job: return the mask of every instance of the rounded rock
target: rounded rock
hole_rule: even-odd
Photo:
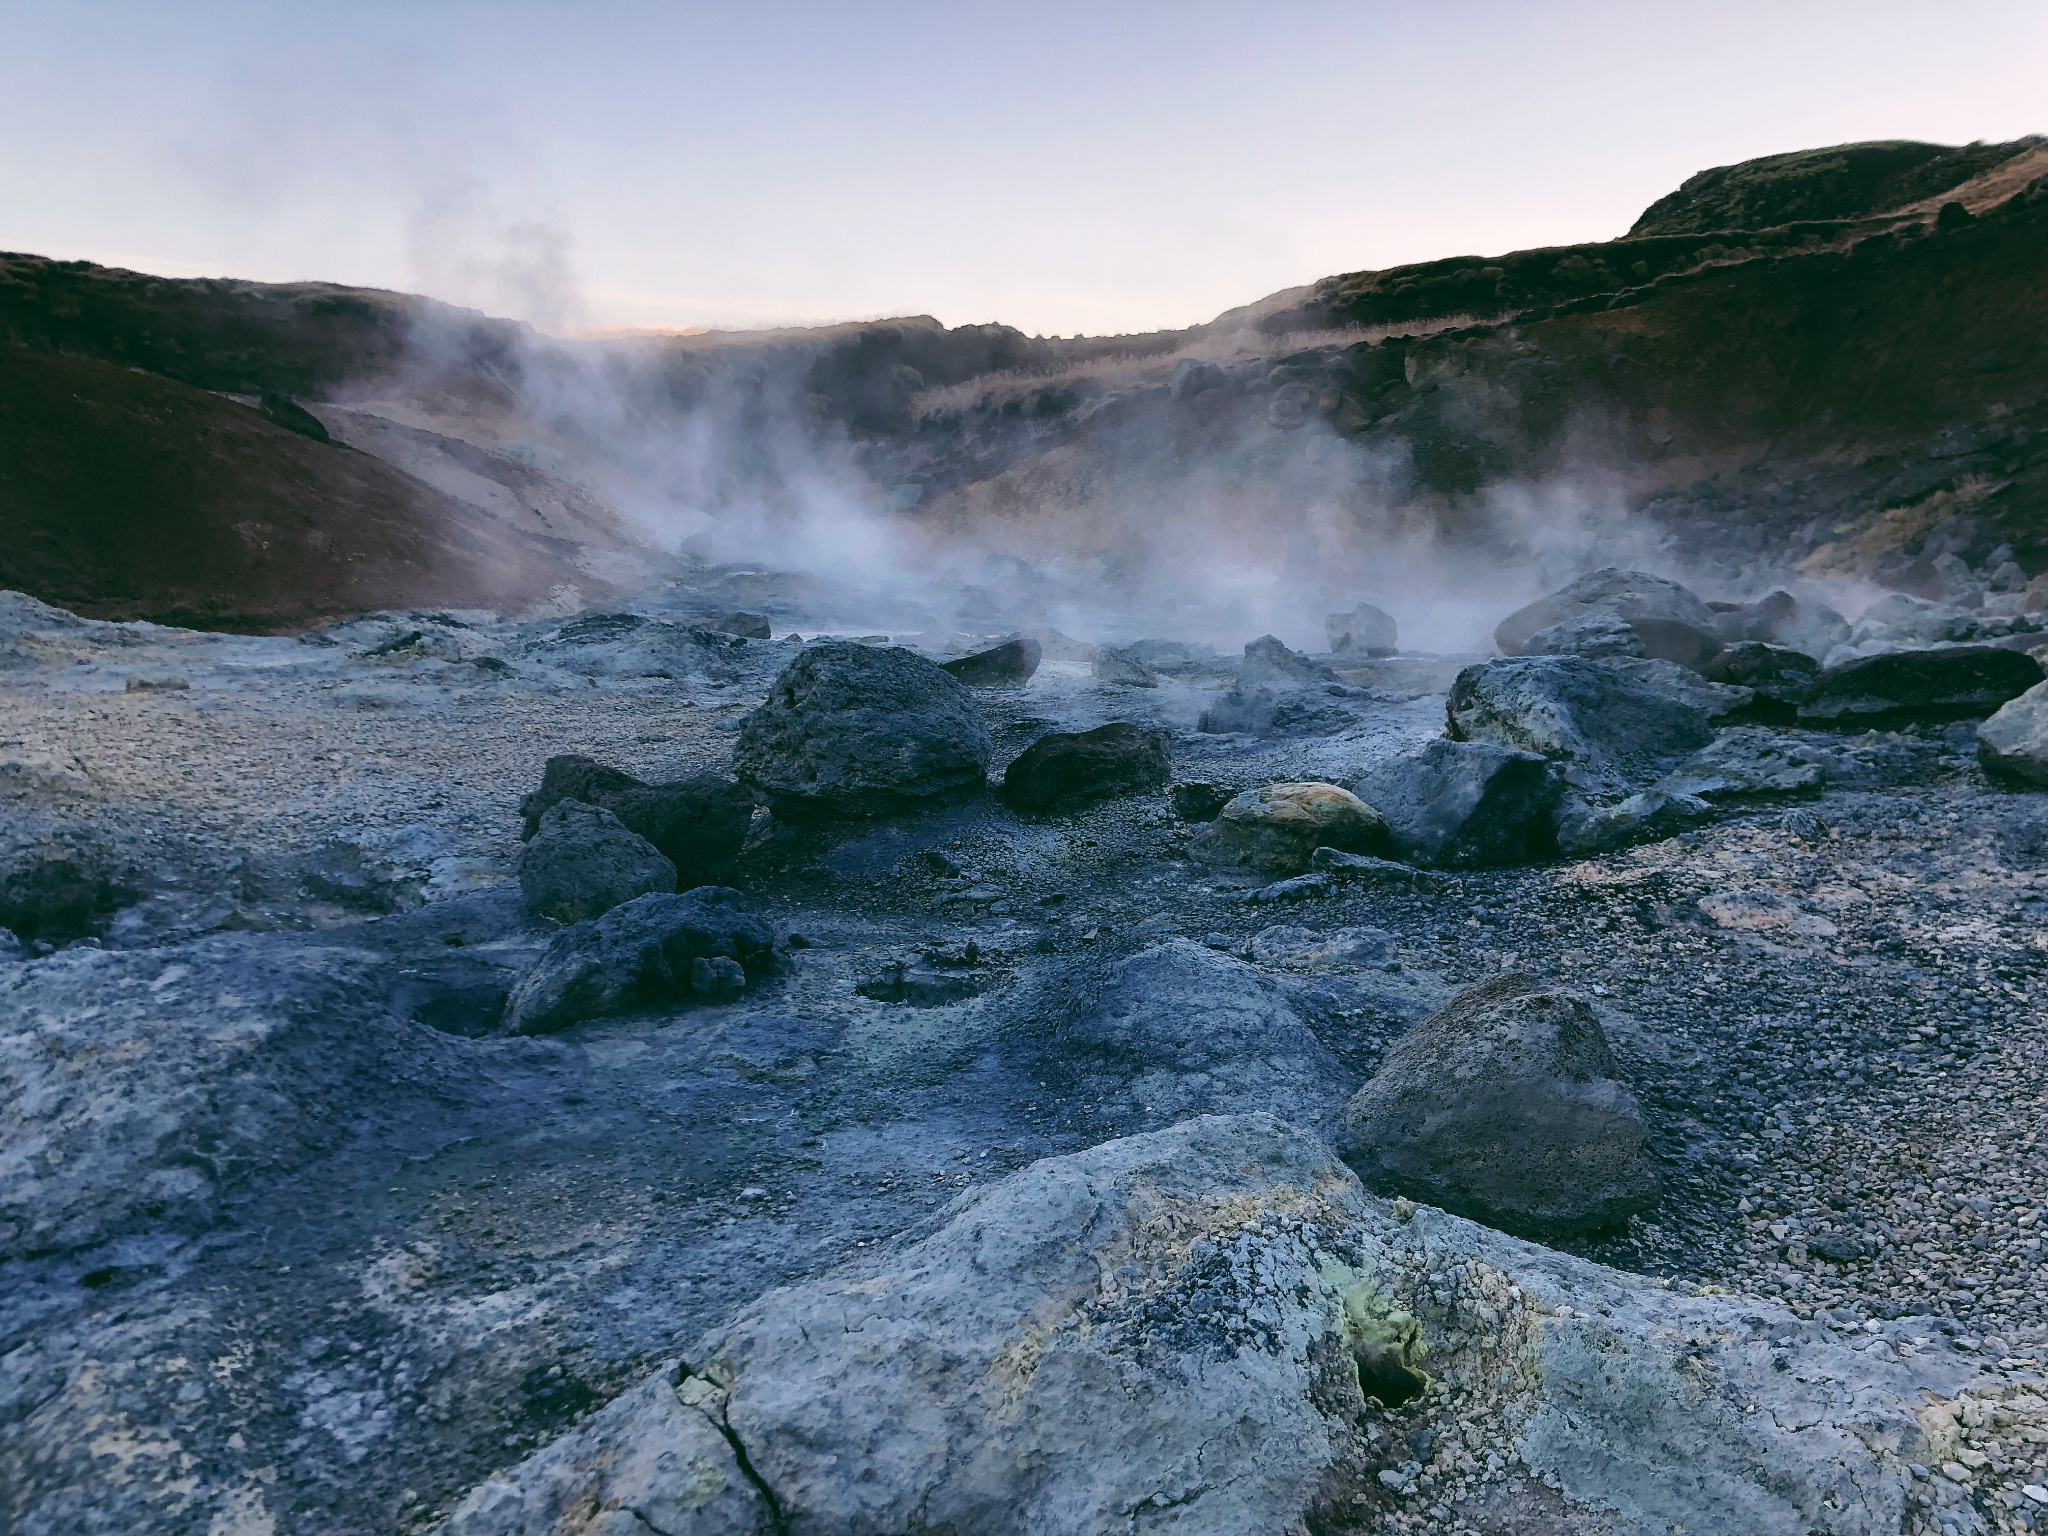
[[[1318,782],[1291,782],[1266,785],[1244,791],[1229,802],[1194,844],[1197,855],[1212,863],[1238,865],[1278,876],[1298,875],[1307,869],[1316,848],[1330,847],[1344,852],[1378,854],[1386,849],[1389,833],[1385,818],[1351,792],[1333,784]]]

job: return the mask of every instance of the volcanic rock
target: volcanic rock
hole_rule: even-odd
[[[1169,786],[1167,793],[1169,805],[1174,815],[1183,822],[1210,822],[1239,792],[1235,787],[1206,781],[1182,781]]]
[[[1193,843],[1195,855],[1212,863],[1236,865],[1275,875],[1299,874],[1307,869],[1315,849],[1327,846],[1348,852],[1380,854],[1387,850],[1388,828],[1384,817],[1348,790],[1321,782],[1288,782],[1247,789],[1231,800]]]
[[[1489,743],[1438,739],[1382,763],[1350,786],[1386,819],[1391,849],[1402,859],[1440,867],[1482,867],[1528,863],[1555,853],[1555,816],[1564,785],[1558,766],[1542,756]]]
[[[1337,732],[1354,723],[1354,717],[1343,709],[1332,705],[1319,689],[1252,687],[1235,687],[1215,699],[1199,716],[1197,730],[1207,735],[1248,734],[1263,737],[1302,736]]]
[[[1018,636],[986,650],[940,663],[942,669],[969,687],[1023,686],[1029,682],[1039,666],[1043,653],[1039,642],[1027,636]]]
[[[1097,682],[1118,686],[1153,688],[1158,686],[1157,680],[1147,668],[1126,652],[1107,646],[1097,647],[1091,666],[1092,674]]]
[[[736,738],[733,761],[738,776],[773,799],[779,810],[832,814],[870,814],[967,793],[983,786],[993,744],[966,688],[934,663],[906,649],[831,640],[808,647],[775,679],[765,703],[746,718]]]
[[[744,611],[734,612],[695,621],[691,627],[702,631],[748,639],[769,640],[772,636],[772,626],[767,615]]]
[[[1453,739],[1488,742],[1596,768],[1638,766],[1678,757],[1708,743],[1712,733],[1705,714],[1607,664],[1574,657],[1529,657],[1479,664],[1460,672],[1448,698],[1448,732]]]
[[[573,799],[557,803],[541,817],[539,829],[520,855],[519,882],[527,907],[536,914],[565,924],[592,919],[640,895],[676,890],[676,866],[645,839],[629,830],[612,812]]]
[[[1750,604],[1709,604],[1714,611],[1716,635],[1730,647],[1754,642],[1794,650],[1813,658],[1824,657],[1831,648],[1850,639],[1850,624],[1840,613],[1816,601],[1799,599],[1779,589]],[[1727,677],[1719,680],[1748,683],[1744,677]]]
[[[560,754],[547,759],[539,789],[521,798],[518,809],[523,819],[522,838],[530,840],[539,829],[541,817],[556,804],[565,799],[596,805],[609,793],[643,787],[642,781],[632,775],[579,754]]]
[[[42,835],[20,834],[0,839],[0,926],[23,940],[61,945],[96,932],[108,914],[134,897],[122,884],[109,851],[88,834],[62,831]]]
[[[1736,727],[1719,732],[1714,741],[1678,765],[1658,786],[1666,791],[1715,803],[1745,799],[1817,794],[1826,780],[1826,755],[1808,744],[1760,727]]]
[[[1756,694],[1747,687],[1709,680],[1698,671],[1660,658],[1611,658],[1605,664],[1634,680],[1656,689],[1679,703],[1698,710],[1711,721],[1744,715],[1753,709]]]
[[[1644,573],[1607,568],[1582,576],[1560,591],[1516,611],[1496,626],[1495,641],[1508,656],[1528,655],[1533,637],[1540,632],[1597,611],[1628,624],[1649,656],[1695,667],[1703,665],[1719,647],[1714,614],[1695,594],[1676,582]]]
[[[1094,799],[1130,793],[1163,785],[1170,775],[1170,734],[1119,721],[1079,733],[1049,733],[1034,742],[1007,767],[1002,784],[1003,797],[1016,807],[1042,811],[1064,800]]]
[[[1634,626],[1611,610],[1595,609],[1548,626],[1529,636],[1523,647],[1524,654],[1557,655],[1575,655],[1594,659],[1647,658],[1649,651]]]
[[[619,905],[594,922],[581,922],[560,933],[514,988],[505,1010],[505,1029],[513,1035],[553,1033],[583,1020],[694,995],[707,1002],[728,1002],[747,976],[764,976],[773,964],[774,930],[748,912],[738,891],[708,885],[682,894],[650,894]]]
[[[1270,633],[1247,643],[1239,670],[1239,683],[1248,685],[1266,682],[1329,683],[1338,681],[1335,673],[1327,666],[1293,651]]]
[[[1623,1082],[1600,1023],[1584,1001],[1520,975],[1506,975],[1465,990],[1395,1043],[1379,1071],[1346,1105],[1346,1126],[1354,1163],[1369,1183],[1525,1236],[1554,1238],[1608,1228],[1656,1204],[1661,1186],[1639,1105]]]
[[[1360,603],[1348,612],[1327,615],[1325,623],[1329,648],[1332,653],[1362,653],[1369,656],[1393,655],[1398,648],[1396,620],[1383,610],[1369,603]]]
[[[1214,665],[1217,660],[1212,646],[1162,639],[1142,639],[1122,648],[1123,654],[1151,672],[1170,675],[1192,673]]]
[[[2043,681],[2042,664],[2024,653],[1992,646],[1957,646],[1923,650],[1893,652],[1860,658],[1823,671],[1797,712],[1801,723],[1861,728],[1910,720],[1948,720],[1984,717]]]
[[[1612,803],[1596,804],[1576,795],[1568,796],[1560,809],[1556,830],[1557,850],[1569,857],[1580,858],[1675,836],[1713,818],[1714,807],[1707,801],[1662,782]]]
[[[727,875],[743,849],[755,808],[753,795],[731,778],[705,772],[657,785],[647,785],[632,776],[579,755],[561,755],[548,759],[540,788],[520,801],[526,839],[533,836],[546,809],[567,798],[608,809],[630,830],[644,838],[676,866],[678,889],[713,883]]]
[[[1745,640],[1730,643],[1707,664],[1704,675],[1712,682],[1747,688],[1753,693],[1752,715],[1790,721],[1819,676],[1819,665],[1810,652],[1772,643]]]
[[[1995,778],[2031,787],[2048,786],[2048,683],[2040,684],[2006,703],[1977,727],[1978,757],[1985,771]]]

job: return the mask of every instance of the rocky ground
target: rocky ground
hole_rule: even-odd
[[[626,614],[501,625],[478,615],[384,615],[290,641],[88,623],[12,596],[0,612],[0,776],[16,956],[0,960],[0,1507],[22,1532],[427,1530],[470,1499],[461,1530],[552,1530],[532,1488],[580,1488],[593,1437],[647,1435],[645,1416],[746,1394],[674,1372],[703,1337],[783,1339],[773,1288],[945,1259],[975,1194],[1017,1202],[1079,1154],[1106,1179],[1191,1115],[1264,1111],[1324,1138],[1398,1036],[1463,986],[1514,970],[1588,998],[1642,1107],[1665,1190],[1657,1208],[1553,1254],[1361,1192],[1316,1146],[1271,1154],[1325,1209],[1252,1192],[1253,1228],[1216,1218],[1204,1239],[1315,1269],[1315,1254],[1380,1274],[1455,1388],[1400,1411],[1357,1403],[1357,1439],[1321,1446],[1335,1482],[1293,1497],[1314,1529],[2021,1529],[2043,1511],[2044,1221],[2048,804],[1983,777],[1968,721],[1859,732],[1770,728],[1825,771],[1620,851],[1493,869],[1285,879],[1205,861],[1186,797],[1149,792],[1038,814],[987,796],[845,824],[759,814],[728,882],[777,932],[779,972],[732,1003],[658,1006],[527,1039],[497,1033],[505,997],[554,934],[518,901],[519,804],[553,754],[578,751],[653,782],[729,765],[740,723],[801,645],[693,630],[677,616],[746,594],[731,580]],[[1250,665],[1148,651],[1151,687],[1101,683],[1084,647],[1052,647],[1028,686],[975,691],[998,768],[1043,734],[1125,720],[1169,733],[1173,780],[1229,791],[1285,780],[1351,784],[1442,733],[1455,658],[1391,657],[1283,691],[1281,718],[1222,735],[1213,714]],[[1602,1313],[1633,1341],[1693,1337],[1714,1378],[1790,1433],[1893,1393],[1868,1482],[1828,1493],[1809,1451],[1754,1453],[1826,1506],[1661,1506],[1564,1429],[1527,1395],[1578,1378],[1558,1353]],[[786,1529],[775,1500],[736,1521],[651,1529]],[[1833,1380],[1848,1394],[1803,1421],[1792,1396]],[[1644,1398],[1668,1405],[1691,1366],[1671,1363]]]

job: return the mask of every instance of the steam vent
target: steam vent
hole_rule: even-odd
[[[1089,337],[917,317],[745,330],[639,311],[599,232],[557,246],[481,160],[413,218],[423,296],[384,286],[160,276],[30,253],[0,255],[0,1522],[23,1536],[1186,1536],[2016,1536],[2048,1516],[2048,139],[1951,146],[1897,140],[1786,153],[1693,174],[1614,239],[1325,276],[1183,328]],[[619,45],[600,101],[571,39],[518,99],[603,135],[660,56],[667,112],[705,119],[645,182],[644,269],[752,315],[858,313],[1011,226],[951,200],[1055,158],[1074,201],[1029,247],[1051,286],[1100,203],[1062,114],[1094,44],[1034,64],[1029,133],[978,149],[970,101],[886,185],[851,163],[969,77],[876,63],[823,12],[761,48],[817,93],[769,130],[703,48],[634,43],[603,5],[589,25]],[[389,134],[293,136],[301,110],[242,71],[234,173],[178,216],[331,230],[338,272],[385,215],[334,193]],[[724,114],[830,206],[755,256]],[[1333,177],[1379,151],[1289,127],[1291,148],[1202,149],[1205,179],[1255,155],[1284,204],[1305,150]],[[1153,127],[1193,152],[1252,108],[1190,76]],[[1192,234],[1145,281],[1163,305],[1235,266]],[[1300,108],[1366,98],[1334,86],[1297,39]],[[1180,185],[1147,159],[1120,170],[1118,203]],[[213,251],[183,223],[114,250]],[[671,174],[712,201],[670,230]],[[803,288],[822,249],[862,288]],[[442,177],[433,115],[406,157]]]

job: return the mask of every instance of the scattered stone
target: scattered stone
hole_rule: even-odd
[[[745,992],[747,979],[744,969],[738,960],[724,956],[697,956],[688,963],[688,990],[696,1000],[709,1004],[723,1004],[737,1001]]]
[[[1482,741],[1594,768],[1635,769],[1688,754],[1713,739],[1705,713],[1604,663],[1573,657],[1529,657],[1468,666],[1453,684],[1448,701],[1448,734],[1455,740]]]
[[[1529,655],[1531,642],[1538,633],[1595,612],[1612,616],[1631,627],[1647,656],[1691,667],[1701,666],[1719,649],[1715,615],[1697,596],[1676,582],[1644,573],[1607,568],[1582,576],[1560,591],[1516,611],[1501,622],[1495,632],[1496,643],[1506,656]]]
[[[1169,807],[1176,818],[1188,822],[1210,822],[1239,791],[1236,787],[1207,781],[1183,781],[1169,785],[1167,792]]]
[[[1988,775],[2011,783],[2032,787],[2048,787],[2048,683],[2042,683],[2005,703],[1976,729],[1979,761]]]
[[[1346,1126],[1353,1160],[1368,1183],[1528,1237],[1553,1238],[1606,1229],[1655,1205],[1662,1191],[1641,1109],[1623,1081],[1599,1021],[1585,1001],[1512,973],[1465,990],[1395,1043],[1379,1071],[1346,1106]]]
[[[1445,877],[1396,861],[1324,847],[1316,850],[1311,859],[1312,877],[1319,877],[1328,883],[1366,889],[1405,890],[1434,894],[1451,887]]]
[[[649,894],[615,907],[594,922],[578,923],[559,934],[513,989],[505,1014],[506,1031],[519,1035],[552,1033],[589,1019],[692,996],[700,979],[709,989],[706,1002],[731,1001],[734,976],[731,966],[709,965],[700,973],[695,962],[725,960],[740,968],[742,987],[747,976],[760,977],[772,969],[774,934],[768,924],[748,913],[739,892],[719,887],[701,887],[682,894]]]
[[[518,878],[526,906],[535,914],[564,924],[597,918],[614,907],[649,893],[674,892],[677,870],[650,842],[629,830],[612,812],[577,801],[564,799],[542,815],[539,828],[520,856]]]
[[[1387,820],[1391,849],[1401,858],[1439,867],[1485,867],[1534,862],[1551,856],[1556,850],[1555,819],[1564,784],[1557,765],[1539,755],[1489,743],[1438,739],[1386,761],[1354,782],[1352,788]]]
[[[1157,678],[1143,665],[1126,652],[1106,645],[1097,648],[1092,661],[1092,675],[1097,682],[1115,686],[1154,688],[1158,686]]]
[[[1983,717],[2039,684],[2044,676],[2041,663],[2024,653],[1992,646],[1958,646],[1869,656],[1824,670],[1797,712],[1802,723],[1836,726],[1868,727],[1910,720],[1951,720]]]
[[[1388,839],[1387,823],[1380,814],[1349,791],[1328,783],[1290,782],[1250,788],[1233,798],[1193,842],[1196,855],[1210,862],[1245,867],[1276,875],[1296,875],[1308,869],[1314,851],[1323,846],[1356,853],[1384,853]]]
[[[931,661],[906,649],[832,640],[807,647],[776,679],[765,703],[746,718],[736,738],[733,761],[738,776],[771,798],[780,813],[872,814],[969,793],[984,786],[993,744],[966,688]]]
[[[732,636],[745,639],[769,640],[772,636],[771,622],[766,615],[744,611],[734,612],[695,621],[691,627],[705,632]]]
[[[1648,658],[1648,649],[1632,624],[1611,611],[1595,609],[1546,627],[1529,636],[1523,647],[1524,654],[1576,655],[1594,659]]]
[[[1119,721],[1079,733],[1050,733],[1036,740],[1007,767],[1001,788],[1006,801],[1019,808],[1043,811],[1065,801],[1105,798],[1158,787],[1167,781],[1171,769],[1169,733]]]
[[[1239,670],[1240,684],[1254,684],[1266,682],[1299,683],[1331,683],[1340,681],[1328,666],[1293,651],[1276,637],[1268,634],[1247,643]]]
[[[1978,622],[1966,609],[1894,592],[1870,606],[1859,616],[1848,639],[1849,644],[1894,647],[1924,646],[1970,640],[1977,635]]]
[[[1759,727],[1736,727],[1720,731],[1713,742],[1678,765],[1657,787],[1668,792],[1713,803],[1754,799],[1810,795],[1819,792],[1826,780],[1827,755],[1814,746]]]
[[[1329,649],[1332,653],[1361,654],[1368,656],[1389,656],[1398,650],[1396,620],[1383,610],[1369,603],[1360,603],[1348,612],[1327,615],[1325,623]]]
[[[1365,927],[1344,927],[1322,934],[1299,926],[1281,925],[1264,929],[1252,937],[1251,953],[1261,964],[1292,969],[1311,970],[1383,965],[1391,957],[1392,937],[1382,930]]]
[[[986,650],[941,663],[941,668],[967,686],[981,688],[1023,686],[1029,682],[1040,664],[1043,652],[1039,642],[1027,636],[1018,636]]]
[[[1754,698],[1749,711],[1758,717],[1790,722],[1820,674],[1819,664],[1811,654],[1797,649],[1756,641],[1736,641],[1725,648],[1706,666],[1705,675],[1710,681],[1749,689]]]
[[[857,984],[855,990],[862,996],[885,1003],[924,1007],[943,1006],[977,996],[982,989],[981,984],[970,976],[914,967],[904,962],[893,962],[881,971]]]
[[[1799,599],[1780,589],[1750,604],[1709,604],[1715,615],[1715,631],[1727,646],[1760,643],[1779,649],[1790,649],[1818,659],[1850,638],[1851,627],[1842,614],[1817,601]],[[1717,680],[1753,685],[1746,677],[1725,677]]]

